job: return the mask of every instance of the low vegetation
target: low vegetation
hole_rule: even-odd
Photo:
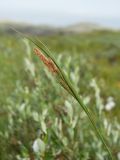
[[[87,117],[76,101],[56,82],[54,78],[33,53],[33,44],[14,35],[1,34],[0,41],[0,66],[1,70],[0,75],[0,140],[0,159],[3,160],[28,160],[51,159],[62,160],[66,159],[71,160],[75,159],[86,160],[104,160],[108,155],[102,144],[92,129]],[[96,31],[96,32],[80,34],[67,34],[69,35],[60,34],[48,36],[40,36],[39,39],[41,40],[52,50],[57,62],[66,73],[85,104],[90,108],[87,108],[97,116],[96,123],[107,142],[115,159],[120,160],[120,123],[119,112],[120,101],[119,97],[120,93],[120,46],[120,32],[104,31]]]

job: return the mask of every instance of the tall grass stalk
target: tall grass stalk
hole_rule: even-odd
[[[110,160],[113,160],[113,157],[111,152],[104,138],[99,129],[96,125],[96,123],[94,119],[94,117],[95,117],[93,113],[89,112],[88,107],[83,103],[82,99],[81,99],[73,86],[70,81],[64,73],[64,72],[61,68],[57,63],[49,49],[39,40],[36,38],[30,38],[30,37],[20,33],[17,31],[21,36],[22,34],[22,37],[26,38],[36,45],[40,50],[40,55],[42,50],[43,55],[42,56],[46,55],[45,56],[45,58],[48,58],[48,63],[50,62],[49,60],[51,60],[53,67],[56,67],[58,71],[58,78],[57,76],[58,80],[62,80],[63,83],[62,84],[63,87],[75,98],[86,114],[96,134],[101,141],[105,148],[108,153]],[[48,65],[47,67],[49,67]]]
[[[97,128],[94,118],[95,116],[90,112],[89,111],[87,107],[83,102],[82,99],[81,99],[73,86],[70,81],[64,73],[60,66],[58,65],[56,61],[52,55],[52,54],[49,50],[42,42],[35,38],[36,39],[27,38],[30,40],[41,50],[43,54],[44,54],[49,58],[51,59],[58,69],[60,76],[60,77],[64,82],[63,86],[66,90],[65,84],[67,87],[67,91],[72,94],[72,95],[78,102],[84,111],[87,115],[89,120],[91,123],[96,134],[99,138],[103,144],[108,153],[111,160],[113,160],[113,157],[111,152],[105,141],[105,140],[99,129]]]

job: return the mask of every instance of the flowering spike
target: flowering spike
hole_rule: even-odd
[[[40,56],[38,57],[42,60],[40,61],[44,61],[42,62],[46,65],[50,72],[54,73],[58,73],[58,69],[54,63],[50,58],[48,58],[43,54],[41,52],[38,48],[35,48],[34,51],[37,56]]]
[[[38,48],[35,48],[34,51],[36,55],[40,58],[47,67],[51,73],[56,73],[57,75],[58,82],[59,82],[61,86],[65,89],[71,94],[74,96],[69,88],[69,87],[59,73],[59,70],[55,64],[52,60],[53,59],[48,58],[43,54],[42,53]]]

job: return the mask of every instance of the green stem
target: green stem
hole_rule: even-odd
[[[103,136],[100,132],[98,128],[96,126],[95,121],[93,117],[93,115],[91,115],[91,114],[87,108],[87,107],[82,101],[78,95],[76,91],[73,87],[70,82],[66,77],[67,76],[64,76],[65,80],[67,83],[71,91],[75,98],[83,109],[87,115],[92,125],[95,132],[98,137],[98,139],[99,137],[102,142],[109,155],[110,159],[113,160],[113,157],[111,152],[105,141],[104,137]]]
[[[95,131],[97,135],[101,140],[104,146],[108,152],[111,159],[112,160],[113,160],[113,158],[110,150],[109,149],[109,148],[106,143],[105,140],[97,127],[96,128],[95,122],[87,108],[83,103],[79,97],[76,97],[76,99],[81,106],[84,110],[88,117],[91,123],[92,124]]]

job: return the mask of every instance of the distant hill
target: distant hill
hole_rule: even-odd
[[[65,31],[70,32],[80,33],[83,32],[90,32],[94,30],[101,30],[106,29],[101,26],[97,24],[91,23],[79,23],[77,24],[76,24],[69,26],[65,28]]]
[[[68,26],[63,28],[64,27],[60,28],[59,28],[51,26],[43,25],[34,25],[23,23],[15,23],[9,22],[11,23],[0,23],[0,33],[7,33],[11,34],[16,33],[10,28],[12,27],[24,33],[35,35],[45,35],[62,34],[68,34],[75,33],[90,32],[96,30],[106,30],[108,29],[97,24],[91,23],[80,23]]]

